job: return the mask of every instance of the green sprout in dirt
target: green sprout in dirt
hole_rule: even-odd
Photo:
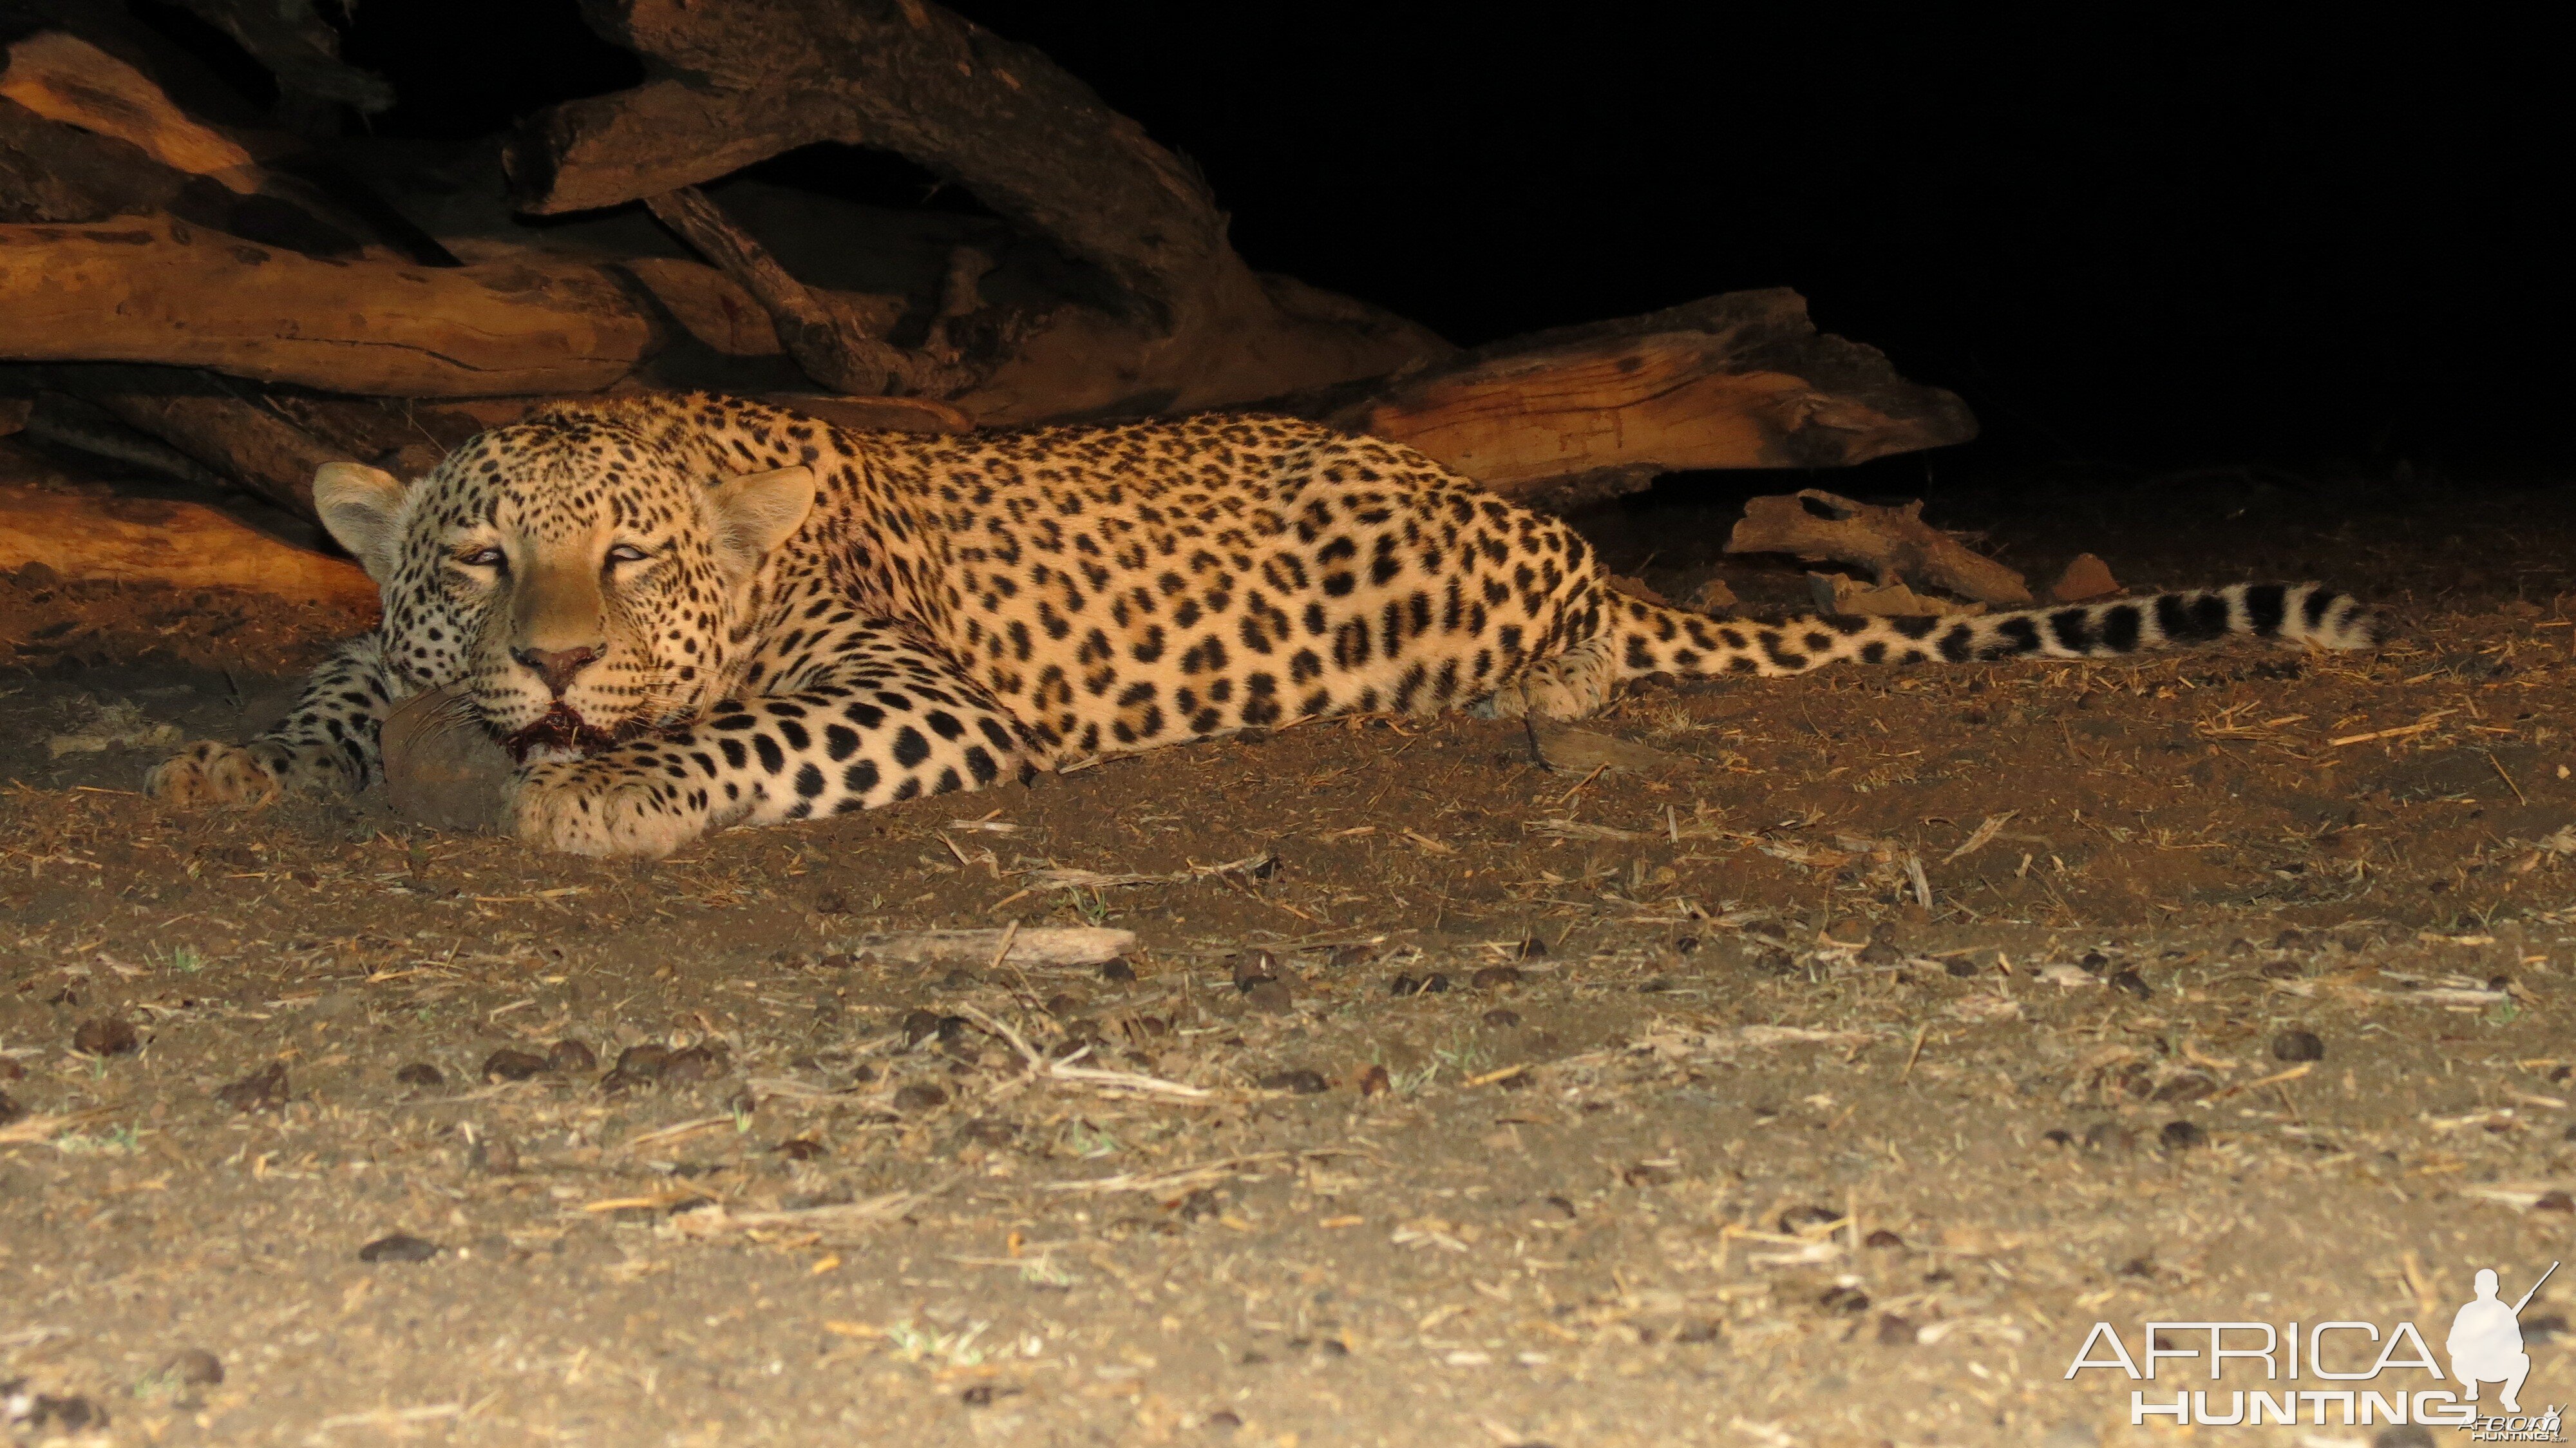
[[[1127,1149],[1115,1135],[1084,1120],[1077,1120],[1066,1130],[1065,1145],[1078,1159],[1090,1160],[1117,1154]]]
[[[1067,907],[1087,924],[1096,927],[1106,923],[1110,913],[1108,902],[1100,890],[1068,889]]]
[[[139,1150],[139,1128],[128,1123],[97,1134],[68,1133],[55,1137],[50,1144],[66,1155],[131,1155]]]
[[[1436,1060],[1413,1070],[1395,1071],[1390,1074],[1390,1085],[1397,1094],[1408,1097],[1417,1094],[1428,1086],[1437,1076],[1442,1068],[1442,1062]]]
[[[183,974],[196,974],[204,968],[205,962],[203,955],[195,946],[181,945],[172,948],[169,957],[169,967],[172,971]]]
[[[1050,1256],[1042,1254],[1024,1259],[1019,1263],[1018,1272],[1023,1283],[1030,1286],[1057,1289],[1069,1288],[1077,1279]]]
[[[978,1366],[983,1362],[986,1353],[973,1342],[990,1324],[984,1321],[973,1321],[957,1332],[949,1333],[921,1330],[908,1319],[887,1329],[886,1339],[908,1363],[932,1360],[951,1368]]]
[[[2510,1024],[2517,1019],[2521,1013],[2518,1003],[2509,998],[2497,1002],[2490,1008],[2485,1017],[2488,1024],[2495,1026],[2502,1026]]]
[[[1438,1061],[1451,1067],[1462,1076],[1476,1075],[1491,1065],[1493,1057],[1489,1049],[1482,1044],[1470,1042],[1465,1044],[1436,1046],[1431,1053]]]

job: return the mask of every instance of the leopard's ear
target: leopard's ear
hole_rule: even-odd
[[[708,490],[719,529],[718,546],[719,564],[736,580],[750,574],[770,551],[786,541],[801,527],[814,505],[817,484],[811,468],[801,465],[726,479]]]
[[[351,553],[369,575],[381,585],[390,580],[399,551],[398,514],[405,487],[396,477],[382,470],[351,462],[324,463],[315,474],[313,493],[315,509],[327,531]]]

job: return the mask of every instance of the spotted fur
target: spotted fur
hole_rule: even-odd
[[[512,821],[533,842],[582,853],[660,855],[716,827],[784,821],[984,786],[1028,769],[1332,715],[1476,707],[1493,714],[1582,717],[1642,675],[1793,675],[1831,662],[1892,663],[2107,656],[2241,635],[2330,648],[2367,647],[2372,630],[2355,601],[2314,584],[2265,584],[1973,618],[1717,621],[1617,594],[1586,543],[1566,524],[1500,500],[1406,447],[1282,417],[1214,415],[1122,425],[947,436],[847,432],[764,404],[693,394],[555,407],[472,440],[410,489],[360,469],[316,480],[326,519],[383,585],[385,621],[318,671],[286,723],[244,746],[196,744],[154,771],[151,791],[174,801],[256,803],[287,789],[363,787],[378,775],[377,728],[392,705],[426,688],[458,688],[526,758],[512,788]]]

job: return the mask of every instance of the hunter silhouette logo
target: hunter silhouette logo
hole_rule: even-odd
[[[2509,1413],[2520,1413],[2518,1394],[2530,1370],[2530,1359],[2523,1347],[2518,1315],[2558,1267],[2555,1263],[2509,1308],[2498,1299],[2498,1274],[2492,1269],[2480,1269],[2475,1276],[2475,1299],[2459,1308],[2445,1343],[2455,1375],[2462,1384],[2467,1402],[2478,1402],[2482,1382],[2501,1383],[2500,1404]]]
[[[2472,1443],[2565,1442],[2562,1408],[2553,1404],[2525,1414],[2519,1397],[2533,1368],[2518,1317],[2562,1265],[2554,1261],[2516,1301],[2501,1300],[2496,1269],[2474,1272],[2474,1296],[2455,1311],[2440,1355],[2410,1321],[2146,1321],[2135,1325],[2139,1350],[2133,1353],[2115,1324],[2097,1321],[2065,1371],[2068,1381],[2090,1371],[2114,1371],[2140,1386],[2130,1390],[2130,1426],[2161,1417],[2175,1424],[2213,1427],[2418,1425],[2465,1429]],[[2488,1415],[2479,1401],[2484,1385],[2497,1385],[2498,1414]]]

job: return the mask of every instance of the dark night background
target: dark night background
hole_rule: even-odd
[[[2139,468],[2254,462],[2357,476],[2425,466],[2486,476],[2546,474],[2560,459],[2571,292],[2557,211],[2570,121],[2553,51],[2527,23],[2452,10],[2379,25],[2290,6],[2052,16],[1997,7],[1989,14],[1597,5],[1519,15],[1485,4],[1084,4],[959,0],[955,9],[1050,55],[1207,172],[1250,261],[1383,304],[1468,344],[1548,325],[1633,313],[1728,289],[1787,284],[1808,295],[1820,326],[1884,348],[1907,374],[1963,393],[1987,430],[1954,464],[2020,466],[2061,461]],[[406,99],[378,127],[415,136],[473,134],[551,100],[630,84],[633,63],[583,30],[571,0],[367,0],[355,10],[349,56],[390,76]],[[882,200],[918,198],[924,180],[893,160],[805,167]]]

